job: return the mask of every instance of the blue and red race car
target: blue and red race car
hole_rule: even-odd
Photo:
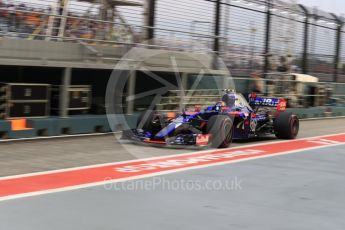
[[[229,147],[233,139],[247,139],[254,137],[271,135],[275,134],[276,137],[282,139],[295,139],[299,130],[299,119],[295,114],[285,111],[287,102],[283,99],[275,98],[258,97],[253,92],[249,97],[249,104],[242,94],[227,90],[220,101],[214,105],[202,110],[197,105],[195,111],[177,114],[173,112],[166,113],[150,110],[144,112],[139,116],[136,129],[127,130],[122,132],[122,138],[144,143],[185,146],[211,146],[217,148],[224,148]]]

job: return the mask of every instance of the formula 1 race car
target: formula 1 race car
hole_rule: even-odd
[[[295,139],[299,130],[299,120],[297,116],[290,112],[285,111],[287,102],[284,99],[257,97],[255,93],[249,94],[249,104],[242,94],[236,93],[232,91],[226,91],[221,101],[203,110],[198,105],[193,111],[178,113],[172,112],[164,113],[156,111],[150,110],[144,112],[139,116],[136,129],[127,130],[122,132],[122,138],[138,142],[155,144],[197,146],[211,146],[217,148],[224,148],[229,147],[233,139],[247,139],[252,137],[265,136],[275,134],[276,137],[282,139]]]

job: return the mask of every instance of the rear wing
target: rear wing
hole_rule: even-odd
[[[276,107],[277,109],[277,111],[282,112],[286,110],[287,104],[286,100],[279,98],[263,97],[259,97],[255,94],[257,93],[251,93],[249,96],[249,105],[255,107]]]

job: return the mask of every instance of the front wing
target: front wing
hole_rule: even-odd
[[[131,130],[126,130],[122,132],[122,138],[120,139],[133,141],[138,143],[155,144],[161,145],[188,146],[205,146],[209,145],[211,135],[209,134],[196,134],[192,133],[188,134],[179,134],[175,136],[164,138],[166,139],[157,139],[149,137],[152,136],[150,132],[145,131],[141,129],[129,129]]]

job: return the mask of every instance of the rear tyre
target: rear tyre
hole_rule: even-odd
[[[299,121],[298,117],[294,114],[290,112],[283,112],[278,115],[275,119],[274,124],[274,129],[276,137],[280,139],[294,139],[297,137],[299,130]]]
[[[230,146],[232,141],[233,133],[233,124],[232,120],[229,116],[223,115],[215,115],[210,118],[207,124],[207,133],[212,135],[211,136],[211,143],[212,147],[217,148],[226,148]]]

